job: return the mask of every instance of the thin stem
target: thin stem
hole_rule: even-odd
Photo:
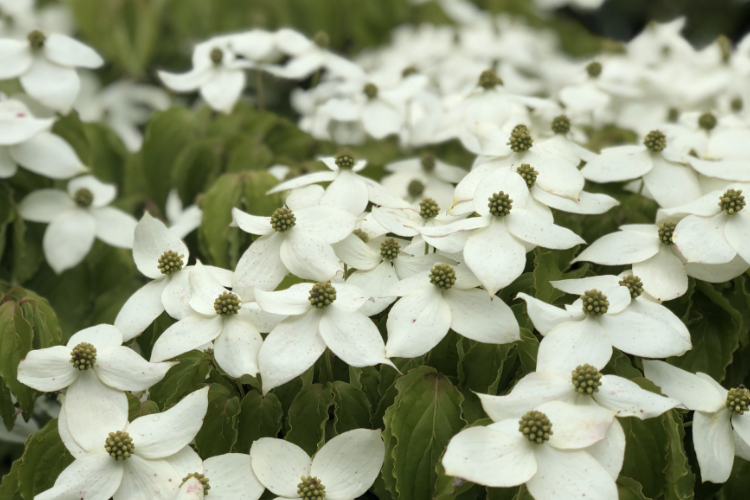
[[[263,80],[263,75],[262,71],[258,69],[256,72],[256,98],[258,110],[264,110],[264,103]]]

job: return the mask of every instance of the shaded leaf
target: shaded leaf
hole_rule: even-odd
[[[326,424],[329,419],[329,410],[335,401],[330,388],[321,384],[313,384],[304,387],[293,400],[288,413],[288,431],[284,439],[298,445],[311,456],[325,444],[325,432]]]
[[[211,384],[208,395],[208,409],[202,426],[195,438],[195,449],[203,460],[215,456],[230,452],[238,439],[237,423],[240,412],[240,401],[238,397],[233,395],[227,388],[219,384]]]
[[[274,393],[263,395],[258,391],[251,391],[242,399],[238,421],[238,438],[233,450],[239,453],[248,453],[252,442],[262,437],[277,437],[282,427],[283,409],[280,401]]]

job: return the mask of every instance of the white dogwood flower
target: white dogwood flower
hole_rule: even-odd
[[[555,287],[567,292],[580,294],[580,299],[562,309],[551,305],[522,293],[517,295],[527,303],[527,312],[535,327],[544,337],[548,349],[538,354],[538,363],[550,367],[560,366],[562,371],[587,363],[598,368],[604,367],[611,357],[613,346],[626,353],[642,357],[659,358],[681,355],[692,348],[690,335],[683,323],[666,308],[657,303],[643,299],[632,300],[631,290],[640,289],[635,280],[623,281],[621,285],[612,286],[611,277],[593,277],[583,279],[554,282]],[[589,288],[598,285],[601,289]]]
[[[49,131],[55,120],[35,118],[23,102],[14,99],[0,100],[0,178],[9,178],[16,174],[19,165],[36,174],[55,179],[66,179],[85,172],[88,170],[81,162],[74,150],[65,140]]]
[[[124,340],[129,340],[139,335],[165,310],[173,318],[181,320],[195,313],[189,304],[190,290],[189,274],[193,266],[187,266],[189,258],[189,250],[182,240],[178,237],[161,222],[146,212],[136,227],[133,248],[133,258],[137,267],[142,274],[153,280],[131,295],[118,314],[114,323],[123,333]],[[231,287],[233,280],[233,272],[211,266],[204,266],[224,286]]]
[[[263,437],[253,443],[250,452],[250,459],[253,472],[264,486],[279,498],[286,499],[313,498],[312,494],[304,494],[304,487],[308,491],[317,492],[332,500],[352,500],[361,496],[370,488],[378,476],[384,460],[385,448],[379,430],[357,429],[340,434],[329,441],[311,458],[296,444],[280,439]]]
[[[90,47],[66,35],[55,33],[47,35],[37,29],[29,33],[26,40],[0,39],[0,56],[3,62],[0,72],[0,80],[19,78],[21,84],[28,95],[50,109],[67,114],[73,105],[80,89],[80,80],[75,67],[98,68],[104,63],[103,59]]]
[[[453,201],[454,184],[459,182],[468,173],[465,169],[442,162],[430,154],[425,154],[420,158],[412,158],[398,161],[385,165],[385,170],[392,173],[381,180],[381,185],[395,195],[413,202],[418,202],[426,198],[434,199],[440,206],[449,207]]]
[[[189,272],[190,294],[189,303],[194,312],[171,326],[157,339],[153,347],[151,357],[151,361],[162,361],[214,342],[214,356],[219,366],[232,377],[238,378],[246,374],[256,376],[258,372],[258,353],[263,342],[260,332],[269,332],[285,315],[276,316],[262,312],[257,305],[251,302],[243,302],[241,297],[225,289],[209,269],[199,263]]]
[[[703,481],[722,483],[728,480],[732,470],[736,448],[747,448],[750,444],[750,414],[747,414],[750,401],[750,392],[743,385],[729,390],[724,388],[710,376],[704,373],[693,374],[662,361],[642,360],[646,377],[660,387],[663,393],[679,401],[688,409],[695,410],[692,423],[693,441]]]
[[[79,264],[89,252],[96,237],[112,246],[123,248],[133,248],[134,232],[137,222],[133,216],[108,205],[116,198],[117,190],[116,186],[103,183],[92,176],[88,175],[75,178],[68,182],[67,193],[54,189],[42,189],[32,192],[23,199],[19,206],[20,215],[27,221],[49,223],[43,238],[43,248],[46,260],[52,269],[58,274]]]
[[[270,66],[266,68],[269,73],[282,78],[301,80],[306,78],[321,69],[325,69],[337,76],[355,75],[364,78],[364,72],[359,66],[349,60],[335,54],[328,50],[328,37],[323,33],[316,35],[312,41],[297,31],[287,28],[281,28],[273,34],[275,46],[283,53],[291,57],[283,66]]]
[[[598,406],[579,406],[557,401],[540,404],[520,417],[504,419],[485,427],[477,426],[463,430],[451,439],[442,461],[446,474],[491,487],[511,487],[525,484],[530,494],[537,500],[588,498],[603,500],[618,500],[618,493],[615,481],[609,473],[586,449],[604,439],[614,419],[614,413]]]
[[[201,428],[208,406],[208,386],[188,395],[167,411],[140,417],[129,423],[127,407],[106,419],[96,416],[89,419],[89,426],[83,430],[69,428],[63,412],[58,423],[58,428],[63,442],[75,459],[57,478],[53,487],[35,496],[35,500],[68,500],[72,498],[88,500],[104,500],[113,497],[118,500],[133,499],[173,500],[178,491],[182,478],[169,460],[189,444]]]
[[[174,456],[170,457],[169,461],[183,479],[178,493],[174,500],[202,500],[206,497],[221,500],[257,500],[262,494],[265,488],[259,481],[253,472],[251,466],[250,455],[242,453],[229,453],[211,457],[203,461],[189,445]]]
[[[184,238],[189,234],[200,226],[203,218],[203,212],[201,208],[196,205],[191,205],[187,207],[183,207],[182,201],[176,189],[172,189],[168,194],[165,205],[165,213],[169,226],[169,230],[179,238]]]
[[[73,335],[65,346],[57,346],[30,351],[18,366],[18,380],[41,392],[52,392],[68,388],[62,410],[66,415],[69,428],[74,432],[86,433],[91,420],[101,416],[105,422],[119,411],[127,412],[128,406],[124,391],[144,391],[161,380],[174,363],[151,363],[146,361],[132,349],[122,346],[123,335],[116,327],[108,325],[98,325],[80,331]]]
[[[460,266],[452,267],[447,264],[435,264],[430,271],[421,272],[401,281],[385,292],[383,296],[401,296],[400,300],[390,309],[386,325],[388,333],[386,356],[412,358],[427,353],[440,342],[450,329],[470,339],[483,343],[504,344],[520,340],[519,325],[511,309],[498,297],[492,297],[485,291],[475,288],[480,284],[479,280],[466,269]]]
[[[271,292],[256,290],[255,297],[262,310],[268,313],[290,316],[275,327],[266,338],[258,356],[264,393],[300,375],[313,365],[327,347],[347,364],[354,367],[373,366],[381,363],[393,366],[386,356],[384,342],[375,324],[358,309],[370,298],[365,292],[354,286],[342,283],[320,282],[315,284],[307,283],[294,285],[285,290]]]
[[[526,181],[515,172],[504,169],[497,169],[487,176],[476,189],[473,198],[474,210],[481,217],[472,217],[444,226],[418,228],[419,232],[425,237],[440,237],[459,231],[472,231],[463,250],[465,262],[491,295],[509,284],[523,273],[526,263],[526,253],[537,246],[555,249],[566,249],[586,242],[568,229],[555,225],[551,211],[534,200],[530,195]]]

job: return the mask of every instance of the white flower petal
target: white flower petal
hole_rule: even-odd
[[[380,473],[385,454],[385,447],[381,438],[381,430],[356,429],[341,434],[328,441],[315,455],[310,470],[310,475],[319,478],[326,489],[326,498],[333,500],[348,500],[362,496],[374,482]]]
[[[725,237],[730,246],[739,254],[742,259],[746,261],[750,259],[750,215],[744,210],[729,217],[725,229]]]
[[[171,251],[183,256],[183,264],[187,265],[189,257],[189,251],[186,245],[166,227],[164,223],[153,217],[146,211],[134,230],[133,258],[140,272],[149,278],[156,279],[164,276],[158,267],[158,261],[166,251]]]
[[[474,210],[481,215],[490,215],[488,203],[491,197],[495,194],[502,192],[509,196],[512,201],[514,207],[526,207],[530,194],[526,183],[520,175],[507,168],[500,168],[486,176],[477,187],[473,194],[474,206]]]
[[[112,246],[123,248],[133,248],[135,229],[138,223],[133,216],[113,207],[103,207],[101,208],[91,208],[90,211],[96,222],[96,237],[108,244]]]
[[[581,214],[599,214],[604,213],[613,207],[620,204],[616,199],[604,194],[592,193],[580,191],[578,201],[568,198],[551,194],[547,192],[535,185],[531,188],[531,192],[535,199],[547,206],[570,213]]]
[[[71,349],[80,343],[85,342],[92,344],[98,349],[101,349],[118,347],[122,344],[123,340],[122,334],[119,329],[111,325],[103,324],[84,329],[76,333],[68,340],[67,347]]]
[[[19,77],[22,86],[28,95],[45,106],[56,111],[66,114],[70,111],[80,90],[80,81],[75,69],[58,65],[41,56],[36,55],[29,70]]]
[[[210,316],[215,316],[216,314],[214,307],[215,300],[221,295],[227,291],[207,268],[199,263],[189,271],[189,278],[191,293],[189,303],[194,310],[203,315]]]
[[[308,174],[280,183],[266,193],[267,194],[272,194],[298,188],[321,182],[330,182],[335,180],[339,174],[338,172],[328,171],[323,171],[319,172],[315,172]]]
[[[68,386],[76,380],[78,373],[71,362],[71,349],[65,346],[54,346],[48,348],[30,351],[19,364],[17,376],[20,382],[34,389],[44,392],[51,392],[58,391]]]
[[[481,281],[487,291],[493,295],[500,289],[512,283],[516,278],[522,274],[526,264],[526,250],[522,244],[509,233],[504,220],[496,218],[488,227],[476,230],[468,239],[464,251],[465,262],[471,270]]]
[[[179,74],[162,71],[158,71],[158,76],[167,87],[173,91],[182,93],[193,92],[203,85],[212,74],[211,67],[195,68],[186,73]]]
[[[603,150],[600,155],[593,159],[584,166],[581,172],[586,179],[596,182],[603,183],[628,180],[637,178],[646,174],[652,169],[653,163],[651,154],[645,146],[637,145],[628,145],[609,148]]]
[[[233,223],[245,232],[258,235],[266,235],[275,231],[271,225],[271,218],[269,217],[255,216],[247,213],[237,208],[232,208]]]
[[[579,244],[585,244],[585,241],[572,231],[544,220],[539,217],[531,211],[521,209],[511,210],[511,213],[505,217],[506,228],[517,238],[532,244],[553,249],[567,249]]]
[[[47,223],[51,222],[62,213],[75,207],[75,203],[69,197],[65,192],[54,189],[41,189],[32,192],[23,199],[19,206],[19,212],[22,218],[35,222],[43,222]]]
[[[735,433],[745,445],[746,448],[750,442],[750,414],[746,412],[742,415],[738,414],[732,414],[731,418],[731,422]]]
[[[443,293],[443,297],[449,306],[451,314],[451,328],[458,333],[470,339],[485,343],[500,344],[510,343],[520,340],[520,332],[518,323],[511,309],[498,297],[490,297],[485,291],[477,289],[460,290],[451,288]]]
[[[563,323],[573,321],[582,317],[583,313],[578,314],[572,313],[566,309],[560,308],[547,303],[523,293],[518,293],[515,298],[524,300],[526,302],[527,312],[535,327],[542,335],[546,335],[555,327]]]
[[[396,300],[396,296],[384,296],[387,291],[399,282],[398,277],[394,268],[388,261],[384,261],[373,269],[368,271],[356,271],[350,275],[347,280],[347,284],[355,286],[363,290],[368,294],[372,296],[374,301],[366,300],[358,311],[367,316],[372,316],[381,312]]]
[[[724,483],[729,479],[734,461],[735,449],[734,440],[730,418],[731,413],[725,407],[714,413],[705,413],[701,411],[695,411],[693,418],[693,440],[702,480],[717,483]]]
[[[617,417],[636,417],[642,419],[653,418],[681,404],[679,401],[650,392],[641,388],[633,382],[624,378],[611,375],[602,375],[600,390],[592,395],[593,399],[601,406],[617,412]]]
[[[326,190],[321,186],[316,184],[312,184],[299,188],[291,190],[287,195],[285,199],[286,206],[293,211],[320,205],[320,202]]]
[[[331,207],[320,205],[322,206],[310,207],[299,210],[295,212],[296,220],[296,227],[300,230],[318,235],[331,244],[338,242],[349,236],[356,226],[357,218],[348,212]]]
[[[53,33],[47,36],[43,47],[43,51],[46,57],[51,61],[62,66],[73,67],[97,68],[103,65],[104,61],[98,53],[90,47],[73,38],[66,35]]]
[[[316,309],[301,315],[288,318],[282,322],[267,336],[259,353],[259,365],[264,393],[296,377],[307,370],[320,356],[326,350],[326,345],[319,333],[320,311]]]
[[[67,424],[66,411],[60,411],[58,415],[58,430],[60,437],[68,451],[77,459],[89,453],[81,447],[75,440],[71,434]],[[61,398],[64,405],[64,394]],[[22,415],[20,420],[23,420]]]
[[[529,493],[536,499],[543,500],[555,498],[591,498],[599,500],[617,500],[619,496],[616,483],[609,473],[597,460],[587,453],[580,451],[558,450],[550,446],[539,446],[535,454],[539,470],[526,484]]]
[[[661,244],[654,226],[653,236],[639,231],[620,231],[603,236],[593,243],[572,261],[588,261],[606,265],[620,265],[641,262],[655,255],[658,251]]]
[[[204,474],[209,478],[211,487],[211,494],[214,500],[257,500],[264,491],[264,487],[252,471],[251,464],[251,459],[248,454],[228,453],[223,455],[208,458],[204,463]]]
[[[358,236],[354,234],[351,234],[343,240],[333,245],[333,249],[339,258],[348,265],[356,269],[366,271],[371,270],[383,262],[383,258],[378,251],[368,245]]]
[[[140,417],[133,421],[127,429],[135,445],[135,455],[150,460],[165,458],[178,452],[192,441],[202,425],[208,406],[208,386],[187,395],[173,407],[160,413]]]
[[[348,170],[339,170],[339,174],[327,188],[323,196],[320,201],[321,205],[326,205],[337,208],[348,213],[356,216],[362,213],[367,206],[368,200],[367,186],[355,174]]]
[[[149,363],[133,350],[127,347],[119,347],[112,349],[108,349],[98,354],[94,371],[103,383],[118,390],[135,392],[145,390],[162,380],[167,372],[175,363]]]
[[[260,333],[249,323],[234,317],[224,320],[224,327],[221,333],[214,341],[214,353],[216,361],[223,370],[233,378],[239,378],[245,374],[253,376],[258,375],[258,353],[263,343]]]
[[[161,300],[165,310],[173,319],[182,320],[195,313],[189,305],[190,293],[189,273],[191,268],[183,268],[183,270],[171,274],[167,284],[161,296]]]
[[[200,94],[213,109],[222,112],[229,113],[239,98],[245,86],[246,80],[244,71],[240,70],[226,69],[221,67],[214,70],[210,78],[206,79],[202,84],[200,88]]]
[[[150,500],[170,500],[174,499],[182,479],[174,468],[166,460],[147,460],[136,454],[124,462],[124,472],[121,486],[114,495],[114,500],[138,500],[146,498]]]
[[[620,423],[616,418],[610,427],[604,439],[588,447],[583,450],[597,460],[609,473],[613,480],[617,479],[622,468],[624,460],[624,456],[626,445],[626,440],[624,432]]]
[[[3,105],[11,105],[18,104],[18,108],[13,116],[3,117],[0,121],[0,146],[8,146],[22,143],[31,139],[40,132],[49,130],[54,122],[54,119],[36,119],[19,101],[8,100],[0,102],[0,108],[4,116],[6,111],[10,114],[12,109],[3,109]]]
[[[533,147],[531,150],[524,154],[523,163],[528,163],[539,172],[536,183],[540,188],[554,195],[577,200],[580,193],[583,189],[585,181],[584,177],[575,165],[568,160],[557,155],[542,154]]]
[[[99,180],[94,175],[80,176],[70,180],[67,185],[67,191],[71,198],[74,198],[76,193],[80,189],[85,188],[89,190],[93,195],[92,207],[105,207],[115,200],[117,193],[117,186],[113,184],[105,183]]]
[[[596,276],[574,279],[552,281],[548,282],[555,288],[566,293],[577,295],[583,294],[587,291],[594,289],[607,293],[611,289],[615,289],[619,287],[620,276],[610,275],[603,275],[601,276]]]
[[[274,494],[286,498],[298,498],[297,489],[301,476],[309,476],[312,462],[309,456],[297,445],[282,439],[264,437],[253,442],[250,451],[250,458],[252,469],[259,481]]]
[[[263,236],[254,241],[242,256],[236,267],[234,279],[233,290],[242,296],[246,295],[244,290],[255,288],[266,290],[274,290],[288,273],[287,269],[280,256],[280,249],[285,237],[283,233],[274,232],[267,236]]]
[[[695,171],[689,167],[668,161],[659,155],[652,156],[653,169],[642,177],[645,186],[660,206],[664,208],[670,208],[678,206],[698,198],[703,194]]]
[[[18,167],[14,160],[11,158],[9,148],[0,146],[0,179],[4,179],[9,178],[14,176],[18,170]]]
[[[653,256],[643,261],[633,263],[632,272],[641,279],[646,292],[658,300],[666,301],[679,297],[687,291],[688,281],[685,267],[679,257],[667,245],[661,245],[657,253]]]
[[[686,342],[691,343],[690,333],[684,323],[673,313],[667,307],[642,297],[635,300],[630,303],[629,310],[652,318],[664,323],[670,328],[678,333]]]
[[[695,216],[689,216],[681,220],[677,225],[673,233],[673,242],[688,262],[695,262],[707,264],[719,264],[731,261],[737,253],[730,245],[725,238],[725,228],[730,218],[727,214],[721,213],[708,218]]]
[[[387,104],[381,99],[376,98],[368,101],[364,106],[362,110],[362,125],[364,129],[369,135],[378,140],[382,139],[389,135],[398,133],[401,127],[403,121],[397,111]]]
[[[48,225],[43,238],[43,247],[46,260],[52,269],[58,274],[77,265],[86,257],[92,246],[95,238],[96,224],[95,220],[88,211],[76,208],[63,213]]]
[[[312,306],[309,300],[309,295],[313,285],[309,283],[302,283],[291,286],[287,289],[274,292],[268,292],[261,290],[256,290],[255,298],[261,309],[268,313],[294,316],[304,314],[310,310]]]
[[[716,412],[725,406],[725,397],[720,394],[712,384],[698,376],[662,361],[650,360],[643,360],[644,375],[662,389],[662,393],[679,401],[689,409],[707,412]]]
[[[34,61],[34,57],[31,52],[30,45],[27,41],[15,40],[7,38],[0,40],[0,53],[2,56],[0,59],[0,79],[5,80],[18,77],[28,71]]]
[[[193,472],[204,473],[203,461],[190,445],[184,447],[177,453],[165,458],[175,469],[182,478]]]
[[[335,303],[326,308],[321,318],[319,325],[320,334],[326,344],[336,356],[340,357],[348,365],[357,367],[370,366],[382,363],[391,364],[386,358],[384,342],[375,324],[365,315],[357,311],[347,311],[339,307]]]
[[[496,422],[508,419],[519,419],[527,412],[546,402],[558,400],[573,403],[576,397],[573,386],[570,380],[570,376],[566,379],[555,373],[546,371],[540,372],[530,372],[520,380],[509,394],[504,396],[496,396],[477,393],[483,408],[489,417]]]
[[[282,242],[279,254],[283,263],[291,273],[302,279],[309,279],[319,281],[328,281],[338,275],[343,275],[343,269],[338,258],[330,245],[323,237],[292,228],[286,232],[286,236]]]
[[[223,317],[214,313],[213,317],[204,316],[196,314],[179,321],[168,328],[156,341],[152,349],[151,362],[161,362],[202,346],[212,341],[221,333],[223,326]]]
[[[599,322],[595,319],[588,317],[581,321],[573,321],[560,324],[552,329],[545,337],[540,344],[537,359],[537,370],[552,371],[563,376],[570,373],[579,365],[588,364],[600,369],[604,368],[611,357],[612,351],[612,344]]]
[[[204,486],[196,477],[192,477],[181,485],[176,497],[175,500],[204,500]]]
[[[447,333],[450,327],[451,319],[450,307],[436,287],[430,287],[421,292],[409,294],[403,297],[391,308],[387,320],[388,339],[386,345],[386,356],[390,358],[397,357],[412,358],[426,353],[438,344]]]
[[[549,440],[549,445],[561,450],[566,449],[578,449],[587,447],[603,439],[614,419],[615,412],[595,405],[576,405],[559,401],[552,401],[538,405],[536,409],[548,416],[552,424],[553,433]]]
[[[67,500],[73,498],[83,498],[87,500],[109,500],[120,487],[123,475],[123,467],[104,452],[87,454],[76,460],[60,473],[52,488],[34,496],[34,500]],[[85,492],[85,496],[81,496],[81,491]]]
[[[88,170],[81,162],[74,150],[64,139],[52,133],[43,131],[27,141],[9,147],[8,151],[13,160],[25,168],[35,173],[54,179],[66,179],[85,172]]]
[[[690,341],[685,339],[680,333],[668,327],[663,323],[648,316],[642,315],[632,311],[626,310],[618,314],[612,315],[606,314],[599,319],[603,331],[609,336],[613,346],[629,354],[651,358],[665,358],[671,356],[680,356],[692,348]]]

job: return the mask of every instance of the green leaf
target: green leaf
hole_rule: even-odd
[[[251,138],[242,137],[238,147],[234,148],[229,159],[227,167],[227,172],[241,172],[251,170],[264,171],[273,164],[273,154],[269,148],[264,144]]]
[[[239,248],[241,236],[240,228],[230,227],[232,220],[232,208],[240,206],[240,202],[244,189],[241,174],[225,174],[216,181],[206,195],[203,208],[203,217],[199,232],[201,242],[206,254],[210,257],[210,263],[216,266],[224,268],[233,268],[239,258]]]
[[[286,440],[298,445],[311,456],[325,443],[325,432],[326,424],[329,418],[329,409],[334,403],[334,398],[330,388],[321,384],[312,384],[302,388],[293,401],[289,410]]]
[[[469,348],[465,353],[459,348],[460,360],[458,370],[459,387],[464,395],[463,409],[464,417],[470,423],[485,416],[479,400],[475,393],[496,395],[507,362],[514,360],[517,354],[513,344],[500,345],[479,343],[474,341],[468,341]],[[508,379],[503,386],[507,385]]]
[[[24,499],[32,499],[36,495],[52,487],[58,475],[73,461],[73,457],[68,451],[60,438],[58,430],[57,419],[53,419],[40,430],[33,434],[27,439],[24,453],[20,460],[21,464],[19,472],[19,492]]]
[[[125,392],[128,399],[128,420],[131,422],[139,417],[161,412],[158,406],[154,401],[148,400],[141,402],[139,398],[130,392]]]
[[[458,375],[459,354],[457,344],[463,340],[454,330],[450,330],[434,348],[429,351],[425,357],[425,364],[433,367],[439,372],[456,380]]]
[[[240,412],[240,402],[238,397],[233,395],[227,388],[219,384],[211,384],[208,395],[208,408],[203,425],[195,438],[195,444],[196,450],[202,459],[205,459],[230,452],[238,439],[237,423]]]
[[[354,429],[370,427],[371,411],[371,405],[365,393],[348,383],[338,380],[329,385],[333,394],[334,410],[333,433],[337,435]]]
[[[660,417],[667,440],[666,456],[667,462],[667,467],[665,471],[666,481],[665,500],[691,500],[694,496],[695,476],[692,471],[683,445],[685,435],[684,422],[677,411],[672,410]]]
[[[21,307],[15,302],[10,301],[0,305],[0,375],[23,409],[25,418],[29,418],[33,412],[34,403],[37,393],[17,380],[17,369],[20,362],[32,348],[33,342],[33,331],[31,326],[23,316]]]
[[[173,359],[180,363],[172,367],[161,381],[151,387],[149,394],[151,399],[157,403],[163,411],[173,406],[187,394],[196,390],[205,385],[206,377],[210,369],[211,356],[200,351],[192,350]]]
[[[578,246],[562,251],[554,251],[537,247],[534,251],[534,269],[533,273],[534,281],[534,285],[536,292],[535,297],[540,300],[552,304],[566,295],[565,293],[554,288],[549,282],[555,280],[580,278],[584,276],[588,268],[586,265],[567,273],[563,271],[569,268],[570,262],[577,252]]]
[[[23,500],[19,493],[19,476],[21,465],[21,461],[20,459],[13,462],[12,466],[8,474],[2,477],[2,482],[0,485],[0,500]]]
[[[184,149],[176,158],[172,173],[172,184],[176,188],[182,200],[194,200],[198,194],[203,192],[211,181],[220,173],[224,146],[221,140],[213,138],[207,138],[196,141]]]
[[[33,229],[21,217],[17,212],[12,227],[13,232],[12,237],[12,272],[13,280],[19,283],[24,283],[35,274],[41,265],[44,259],[41,245],[41,227],[36,227],[40,232],[39,238],[34,238]]]
[[[449,441],[465,424],[460,409],[463,397],[448,379],[430,367],[423,366],[410,371],[396,382],[397,395],[393,404],[385,413],[384,420],[385,424],[384,439],[386,443],[386,458],[383,471],[386,486],[393,496],[401,500],[429,500],[433,496],[438,475],[436,469],[437,463]]]
[[[21,305],[24,316],[32,326],[33,332],[33,348],[40,349],[62,344],[62,334],[57,317],[53,309],[47,300],[39,296],[31,291],[25,290],[27,297],[23,300]]]
[[[363,367],[361,368],[349,366],[349,379],[351,384],[356,388],[361,390],[367,397],[370,402],[371,408],[371,412],[375,410],[380,402],[380,396],[378,389],[380,378],[380,371],[375,367]]]
[[[258,391],[251,391],[242,399],[238,421],[238,438],[233,450],[239,453],[248,453],[253,442],[262,437],[277,437],[282,427],[283,410],[281,403],[274,393],[263,395]]]
[[[642,485],[644,495],[651,498],[656,498],[664,493],[666,485],[666,479],[663,472],[668,466],[667,455],[669,442],[665,434],[662,422],[663,416],[642,421],[634,417],[618,418],[626,438],[626,445],[624,461],[621,475],[634,480]]]
[[[241,175],[245,185],[244,210],[254,215],[267,216],[271,216],[276,209],[282,206],[282,197],[281,193],[266,195],[265,193],[277,185],[279,181],[269,173],[264,171],[243,172]]]
[[[15,423],[15,407],[11,397],[10,389],[5,384],[1,376],[0,378],[0,415],[7,430],[11,431]]]
[[[6,247],[7,233],[8,225],[14,220],[16,213],[15,203],[13,201],[13,189],[6,183],[0,183],[0,260],[2,260]]]
[[[536,370],[536,363],[539,346],[539,341],[535,335],[530,331],[522,327],[520,330],[521,341],[515,344],[517,348],[520,361],[524,374],[532,372]]]
[[[628,477],[620,476],[617,481],[619,500],[650,500],[643,493],[642,485],[636,481]]]

